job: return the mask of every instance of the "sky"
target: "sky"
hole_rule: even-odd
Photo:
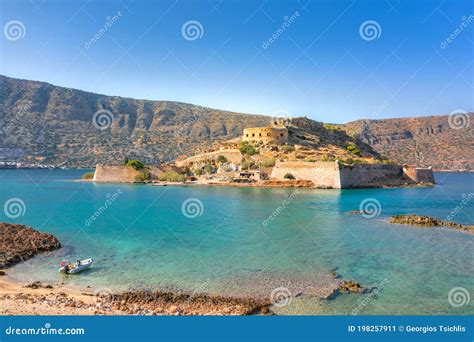
[[[363,118],[374,119],[445,114],[460,110],[473,112],[474,96],[474,0],[425,0],[331,1],[327,0],[271,1],[174,0],[158,1],[127,0],[101,1],[0,0],[0,21],[3,34],[0,38],[0,74],[11,77],[48,82],[53,84],[97,93],[143,99],[178,101],[237,112],[294,117],[303,115],[319,121],[342,123]]]

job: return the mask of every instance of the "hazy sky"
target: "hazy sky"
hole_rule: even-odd
[[[304,115],[325,122],[345,122],[361,118],[377,118],[447,114],[456,110],[472,111],[474,100],[473,82],[474,0],[441,1],[404,0],[354,1],[218,1],[214,0],[192,1],[50,1],[46,0],[12,1],[1,0],[0,15],[2,30],[0,57],[0,75],[42,81],[103,94],[157,100],[173,100],[240,112],[267,114],[285,110],[292,116]]]

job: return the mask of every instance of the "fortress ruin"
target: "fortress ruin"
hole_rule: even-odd
[[[242,141],[256,142],[271,143],[283,144],[287,143],[288,139],[288,129],[285,127],[273,126],[275,127],[263,127],[245,128],[243,131]]]

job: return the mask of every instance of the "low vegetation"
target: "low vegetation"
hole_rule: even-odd
[[[134,168],[136,170],[140,170],[144,168],[144,164],[138,160],[126,160],[125,166],[128,166]]]
[[[284,179],[288,179],[291,180],[296,178],[290,173],[287,173],[284,175]]]
[[[346,150],[348,151],[352,154],[357,156],[361,156],[361,152],[360,151],[354,143],[349,143],[348,145],[347,143]]]
[[[256,148],[248,142],[247,141],[243,141],[241,144],[239,149],[242,154],[251,156],[257,154],[258,152]]]
[[[149,171],[145,171],[135,176],[134,179],[137,182],[145,182],[151,180],[151,173]]]
[[[269,167],[273,167],[275,165],[276,159],[273,157],[269,157],[271,158],[267,158],[260,163],[260,166],[264,168]]]
[[[219,155],[217,159],[218,162],[221,163],[227,163],[228,161],[228,160],[225,156],[221,155]]]
[[[86,173],[82,175],[82,179],[89,180],[89,179],[93,179],[94,175],[94,172],[89,172],[87,173]]]
[[[174,171],[170,171],[165,173],[159,177],[160,181],[175,182],[185,182],[187,178],[185,175],[178,173]]]
[[[285,153],[287,153],[295,151],[295,147],[291,145],[284,145],[279,149]]]
[[[340,129],[340,128],[334,125],[325,123],[324,125],[325,129],[332,132],[337,131],[341,130]]]

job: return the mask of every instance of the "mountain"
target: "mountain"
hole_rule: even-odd
[[[349,135],[354,136],[373,147],[378,152],[388,158],[403,163],[426,167],[431,166],[436,170],[474,170],[474,113],[455,112],[451,115],[377,120],[360,120],[341,125]]]
[[[111,164],[120,164],[126,157],[139,159],[147,163],[156,163],[170,161],[181,155],[191,155],[202,150],[216,142],[239,137],[245,127],[268,126],[272,120],[269,116],[245,114],[219,110],[179,102],[142,100],[112,96],[108,96],[57,86],[42,82],[15,79],[0,75],[0,161],[11,161],[73,167],[91,167],[98,163]],[[360,120],[336,127],[308,119],[292,120],[301,130],[295,134],[296,143],[308,144],[312,141],[324,151],[340,151],[352,135],[363,155],[376,156],[380,154],[400,162],[428,166],[432,165],[441,169],[474,169],[472,158],[473,144],[472,124],[458,130],[450,128],[447,115],[422,118],[378,120]],[[466,118],[474,123],[471,112]]]
[[[102,95],[56,86],[47,83],[15,79],[0,75],[0,160],[5,160],[73,167],[89,167],[99,163],[115,164],[120,163],[127,157],[140,159],[148,163],[156,163],[171,160],[182,154],[190,154],[216,140],[225,140],[240,136],[244,126],[264,126],[270,123],[271,118],[267,116],[236,113],[212,109],[178,102],[162,101],[152,101]]]

